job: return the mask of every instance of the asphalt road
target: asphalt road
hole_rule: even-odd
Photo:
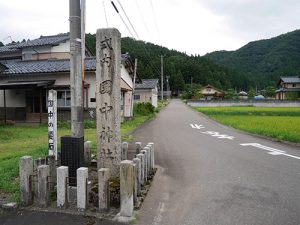
[[[159,168],[153,184],[140,212],[138,224],[143,225],[250,225],[300,225],[300,148],[267,140],[263,138],[255,137],[219,124],[194,111],[178,100],[173,100],[155,119],[135,132],[136,139],[144,143],[153,141],[155,145],[156,163]]]

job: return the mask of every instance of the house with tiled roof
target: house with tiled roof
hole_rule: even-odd
[[[158,97],[158,79],[142,79],[141,82],[136,84],[135,88],[134,97],[134,101],[137,102],[149,102],[155,107],[157,107]]]
[[[281,87],[277,90],[276,91],[276,99],[281,100],[286,100],[291,98],[295,99],[299,99],[300,97],[300,76],[296,76],[292,77],[280,77],[278,84]]]
[[[68,34],[60,34],[52,36],[41,36],[40,38],[22,43],[0,47],[0,120],[8,120],[32,122],[43,121],[47,120],[47,108],[46,104],[47,100],[48,90],[53,89],[57,90],[58,106],[58,118],[61,120],[70,120],[70,106],[71,102],[70,87],[70,43]],[[85,64],[84,99],[85,118],[95,118],[96,114],[95,107],[96,109],[96,77],[95,73],[96,69],[96,60],[87,48]],[[129,117],[132,115],[131,110],[133,83],[134,66],[128,54],[122,54],[121,56],[121,108],[123,117]],[[141,81],[138,76],[137,81]]]
[[[222,100],[224,98],[225,94],[225,92],[211,85],[208,85],[206,86],[202,88],[201,87],[200,93],[206,101],[207,100]]]

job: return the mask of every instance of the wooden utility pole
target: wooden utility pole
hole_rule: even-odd
[[[163,57],[165,56],[161,55],[161,100],[163,101],[164,94],[163,93]]]
[[[134,101],[135,85],[136,80],[137,68],[137,59],[135,59],[134,72],[133,87],[132,95],[131,104],[131,114],[132,118],[134,116],[133,111],[134,105]]]
[[[83,88],[82,81],[82,65],[81,46],[82,42],[81,37],[81,19],[80,0],[69,0],[69,11],[70,19],[69,17],[70,25],[70,56],[71,54],[70,63],[70,75],[71,97],[71,129],[72,137],[84,137],[83,120],[83,95],[82,86]]]

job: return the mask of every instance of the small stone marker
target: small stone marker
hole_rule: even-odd
[[[57,160],[57,92],[54,90],[49,90],[48,97],[48,149],[49,155],[53,155],[55,156],[55,160]]]
[[[140,153],[141,149],[141,147],[142,143],[140,142],[135,142],[136,151],[136,155]]]
[[[151,145],[151,168],[154,169],[155,167],[155,161],[154,148],[154,144],[155,143],[151,142],[147,144]]]
[[[83,211],[86,209],[87,205],[87,186],[88,172],[88,168],[84,167],[81,167],[77,169],[77,207],[79,211]]]
[[[46,160],[43,158],[39,158],[35,160],[34,161],[34,167],[37,171],[37,168],[41,165],[45,165],[46,164]]]
[[[31,156],[24,156],[20,158],[19,166],[19,170],[20,184],[21,203],[25,206],[31,205],[33,202],[33,195],[32,191],[31,180],[30,176],[32,175],[33,171],[33,160]]]
[[[98,170],[98,187],[99,205],[99,210],[108,210],[110,207],[110,199],[109,184],[110,172],[108,168],[102,168]]]
[[[55,157],[54,155],[50,155],[46,157],[46,165],[49,165],[50,179],[49,178],[50,183],[49,186],[50,184],[50,189],[53,190],[55,185],[56,177],[56,164]]]
[[[152,147],[148,147],[148,144],[147,147],[143,147],[145,148],[143,149],[147,151],[147,172],[148,172],[147,174],[149,179],[151,172],[151,152],[150,148]]]
[[[144,185],[145,181],[145,155],[141,153],[137,155],[137,158],[141,159],[140,160],[141,168],[141,172],[140,170],[141,177],[140,181],[141,185]]]
[[[121,203],[120,212],[120,216],[127,217],[132,217],[133,213],[134,202],[133,201],[134,181],[134,173],[133,162],[129,160],[123,160],[125,161],[121,161],[120,168],[120,195]]]
[[[38,204],[42,207],[47,207],[49,202],[49,193],[48,182],[48,178],[50,174],[49,166],[47,165],[40,165],[37,169],[37,177],[38,183],[37,187],[38,191]]]
[[[123,142],[122,145],[122,150],[121,159],[123,160],[127,160],[128,152],[128,142]]]
[[[135,180],[137,187],[137,195],[140,195],[141,187],[141,159],[139,158],[134,158],[133,161],[136,165],[136,180]]]
[[[86,141],[84,144],[84,165],[88,167],[90,165],[91,161],[91,151],[92,145],[91,141]]]
[[[148,178],[148,157],[147,153],[148,154],[146,150],[144,148],[141,152],[144,156],[144,181],[147,182]]]
[[[61,166],[57,168],[57,206],[63,208],[67,206],[67,187],[68,167],[66,166]]]
[[[119,169],[121,158],[121,143],[120,124],[121,120],[120,111],[120,100],[121,90],[120,86],[121,78],[121,34],[117,29],[111,28],[113,29],[98,29],[96,36],[96,56],[97,60],[96,71],[96,97],[97,131],[97,159],[98,169],[103,168],[109,168],[112,176],[119,177],[120,169]]]
[[[133,197],[134,205],[138,204],[137,203],[137,166],[134,162],[133,164],[133,178],[134,182],[133,189]]]

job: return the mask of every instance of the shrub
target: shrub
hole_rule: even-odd
[[[135,103],[134,106],[134,114],[145,115],[149,115],[154,113],[155,112],[155,108],[151,103],[147,102],[147,103],[142,102],[140,103]]]

